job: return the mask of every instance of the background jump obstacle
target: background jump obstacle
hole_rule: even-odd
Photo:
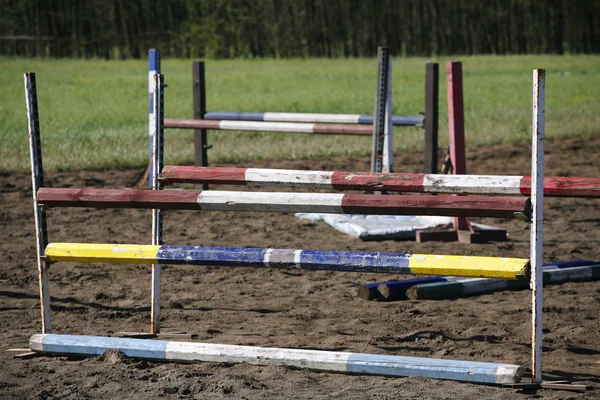
[[[438,63],[426,63],[425,108],[424,116],[391,116],[391,59],[389,55],[385,60],[389,66],[385,74],[378,76],[378,87],[386,86],[387,101],[384,107],[375,107],[375,115],[337,114],[252,112],[220,111],[207,112],[205,62],[193,62],[192,67],[193,97],[193,120],[177,119],[165,119],[165,128],[185,128],[194,129],[195,166],[208,166],[208,149],[213,146],[207,145],[207,129],[226,130],[240,130],[355,135],[372,135],[377,121],[383,118],[390,134],[392,126],[423,126],[425,135],[425,173],[437,173],[438,101]],[[160,53],[156,48],[149,51],[149,85],[151,86],[150,78],[155,70],[160,74],[160,62],[152,62],[160,59]],[[393,158],[391,154],[391,141],[388,141],[388,156],[387,165],[391,165]],[[203,184],[202,189],[206,190],[209,185]],[[351,124],[344,127],[334,124]],[[379,69],[383,59],[378,60]],[[150,183],[153,178],[150,173]]]
[[[160,246],[108,244],[66,243],[50,243],[45,250],[45,258],[51,262],[60,262],[160,264],[268,268],[285,268],[309,270],[328,270],[350,272],[367,272],[424,275],[445,275],[494,278],[514,280],[518,279],[529,280],[529,263],[527,259],[509,258],[390,253],[282,249],[187,246]]]
[[[216,167],[176,166],[167,165],[163,169],[159,179],[166,184],[181,183],[204,183],[255,186],[275,186],[301,188],[348,190],[372,190],[425,193],[483,195],[498,195],[502,196],[519,195],[529,196],[531,192],[531,176],[474,175],[412,174],[397,173],[383,174],[364,172],[322,171],[311,171],[272,169]],[[544,182],[544,194],[549,197],[600,198],[600,178],[576,177],[545,177]]]
[[[118,350],[131,357],[161,361],[174,361],[187,362],[194,361],[236,363],[246,363],[256,365],[285,366],[320,371],[379,375],[396,377],[405,376],[419,376],[427,378],[445,379],[469,382],[497,384],[507,384],[519,382],[524,373],[524,368],[516,365],[397,356],[298,349],[289,349],[217,344],[118,338],[91,336],[45,334],[36,334],[30,338],[30,349],[36,352],[51,354],[63,354],[85,356],[99,356],[109,349]]]
[[[38,203],[50,207],[136,208],[192,210],[308,212],[343,214],[465,216],[474,217],[519,218],[528,219],[529,211],[528,199],[509,197],[469,196],[457,198],[446,196],[412,196],[408,195],[382,196],[371,194],[305,193],[281,192],[246,192],[224,191],[158,191],[111,189],[59,188],[41,188],[38,192]]]
[[[542,217],[542,204],[540,201],[543,194],[543,151],[540,153],[537,152],[543,148],[537,144],[533,148],[533,157],[536,161],[532,167],[532,173],[533,179],[532,186],[535,190],[532,198],[533,216],[531,243],[531,269],[532,281],[534,288],[532,295],[532,303],[533,311],[532,326],[534,330],[532,337],[532,359],[534,367],[532,368],[535,382],[541,382],[541,314],[542,310],[541,305],[540,298],[542,294],[542,272],[541,257],[542,243],[541,239]],[[37,103],[35,100],[35,80],[31,86],[29,78],[34,74],[26,74],[26,95],[29,110],[28,115],[30,119],[30,134],[37,135],[31,141],[30,152],[31,150],[32,174],[32,178],[34,182],[40,182],[41,160],[39,129],[31,129],[33,125],[31,121],[37,117]],[[157,76],[154,80],[155,84],[154,88],[156,92],[154,99],[155,109],[154,115],[158,119],[157,123],[153,125],[153,152],[154,158],[153,163],[157,168],[161,163],[162,145],[163,141],[164,127],[162,123],[163,118],[162,107],[162,94],[164,86],[161,83],[163,77]],[[543,113],[543,91],[544,73],[540,70],[534,70],[534,99],[537,99],[534,111],[534,140],[543,141],[543,119],[538,119],[538,114]],[[42,315],[49,318],[46,320],[42,320],[44,324],[42,328],[43,332],[48,333],[51,329],[50,318],[49,288],[47,279],[44,279],[40,273],[40,294],[42,311]],[[41,205],[44,200],[39,196],[44,193],[49,196],[57,195],[63,195],[70,192],[64,190],[39,188],[33,196],[35,204]],[[463,378],[451,375],[456,372],[451,365],[447,364],[458,363],[465,366],[465,362],[449,361],[444,361],[441,369],[449,379],[461,379]],[[434,365],[423,369],[412,369],[413,375],[424,376],[431,376],[429,371],[438,369],[439,360],[434,360],[430,362]],[[74,199],[89,189],[74,189],[76,191],[61,199],[56,200],[55,207],[61,200],[73,205],[78,202]],[[105,194],[110,192],[110,190],[103,190],[94,194],[89,200],[93,202],[100,199],[103,204],[99,207],[105,208],[107,203],[109,203],[113,200],[103,197],[102,192]],[[470,374],[470,381],[483,383],[496,382],[495,378],[491,380],[488,373],[486,376],[476,374]],[[172,195],[159,190],[155,190],[139,196],[149,196],[163,200]],[[159,252],[163,247],[157,244],[148,250],[157,252],[147,261],[156,264],[163,260],[158,257]],[[285,349],[275,349],[278,354],[284,354],[280,357],[290,363],[293,359],[289,350]],[[156,297],[153,296],[153,317],[158,329],[158,313],[160,306],[156,307]],[[48,254],[42,254],[38,250],[38,265],[45,265],[46,256],[51,256],[51,252],[49,249]],[[160,238],[160,233],[161,225],[158,223],[153,223],[153,238]],[[269,263],[276,262],[272,257],[282,257],[282,252],[271,251],[268,260]],[[491,364],[497,366],[492,374],[496,376],[500,371],[500,375],[506,375],[502,372],[505,366],[500,364]],[[35,214],[37,233],[42,233],[39,212]],[[127,200],[127,196],[123,193],[128,191],[118,191],[115,193],[121,202]],[[391,198],[400,198],[403,196],[374,196],[382,201],[387,201]],[[153,273],[153,295],[156,294],[154,287],[159,285],[159,281]],[[223,209],[220,199],[219,201],[208,202],[217,204],[215,209]],[[150,202],[145,205],[152,208],[161,208],[154,202]],[[262,255],[261,264],[264,265],[268,249],[261,249],[266,251]],[[468,199],[468,196],[463,198],[454,198],[455,203],[462,203],[464,199]],[[62,352],[68,349],[64,347],[56,347],[54,351]],[[512,374],[515,380],[520,379],[520,373],[516,372]],[[75,338],[74,343],[83,343],[86,339]],[[339,195],[340,204],[335,206],[340,206],[344,197],[349,195]],[[161,189],[156,179],[155,179],[154,189]],[[175,258],[182,262],[183,254],[178,254]],[[379,367],[371,371],[377,373],[384,372]],[[287,258],[283,257],[289,263],[290,258],[290,253],[285,253]],[[412,268],[413,256],[408,263],[411,270]],[[292,251],[293,257],[293,261],[297,262],[296,254]],[[140,198],[128,198],[130,200],[139,202]],[[379,360],[379,356],[365,355],[364,357],[373,357]],[[260,348],[251,348],[255,352],[261,352]],[[171,251],[176,248],[166,247],[164,249]],[[413,196],[417,199],[427,197],[425,196]],[[299,259],[302,259],[302,251],[298,255]],[[111,255],[118,254],[118,252],[111,251]],[[77,251],[70,256],[78,256]],[[183,344],[179,342],[179,346],[187,346],[187,344]],[[136,191],[129,191],[137,196]],[[42,345],[42,351],[47,351],[48,348],[44,349]],[[157,243],[161,240],[152,239]],[[495,199],[487,197],[488,201]],[[518,200],[524,199],[511,199],[511,201]],[[163,355],[167,349],[164,347]],[[519,371],[518,367],[514,370],[512,371]],[[45,201],[49,202],[50,196]],[[418,258],[413,258],[416,263]],[[154,316],[154,310],[158,311]],[[176,246],[177,250],[182,248]],[[192,192],[195,194],[202,192]],[[268,196],[273,196],[269,192]],[[38,245],[43,242],[38,241]],[[51,342],[45,342],[47,345]],[[244,359],[238,359],[240,362]],[[519,261],[521,264],[524,260]],[[467,365],[472,363],[466,362]],[[79,199],[84,199],[84,196]],[[148,342],[145,342],[146,347]],[[114,251],[114,244],[112,248]],[[330,254],[326,252],[325,255]]]

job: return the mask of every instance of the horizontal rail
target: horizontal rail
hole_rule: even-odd
[[[100,244],[76,243],[50,243],[45,250],[45,256],[49,262],[121,263],[144,264],[167,264],[235,267],[274,268],[286,268],[310,270],[325,270],[351,272],[365,272],[426,275],[445,275],[469,277],[482,277],[515,280],[529,278],[529,264],[528,259],[463,256],[435,255],[392,253],[281,249],[189,246]]]
[[[255,112],[222,112],[216,111],[204,113],[204,120],[224,120],[247,121],[280,122],[322,123],[327,124],[350,124],[373,125],[373,115],[345,114],[306,113]],[[423,124],[423,116],[392,116],[392,124],[396,126],[419,126]]]
[[[166,190],[156,191],[140,190],[72,188],[41,188],[38,192],[38,203],[50,207],[136,208],[196,210],[245,211],[303,212],[344,214],[465,216],[471,217],[522,218],[522,214],[529,215],[528,199],[522,198],[478,196],[429,196],[317,193],[209,191],[196,191]]]
[[[128,357],[162,361],[183,362],[202,362],[243,363],[268,366],[284,366],[330,372],[387,376],[415,376],[438,379],[443,379],[492,384],[509,384],[519,382],[524,374],[524,368],[517,365],[455,360],[425,358],[303,349],[274,348],[206,343],[89,336],[47,334],[35,334],[30,339],[29,346],[32,351],[44,354],[55,354],[77,356],[98,356],[110,349],[119,351]]]
[[[447,194],[502,195],[531,195],[531,178],[527,176],[417,174],[326,171],[307,171],[272,169],[216,167],[165,166],[162,172],[161,179],[166,183],[206,183],[257,186],[279,186],[317,188],[343,190],[374,190]],[[600,198],[600,178],[572,177],[545,177],[544,182],[545,196],[556,197]]]
[[[185,119],[174,119],[166,118],[164,121],[164,128],[200,129],[238,131],[250,131],[273,132],[323,134],[358,135],[371,136],[373,131],[372,126],[360,125],[327,124],[307,123],[266,122],[250,121],[241,121]]]

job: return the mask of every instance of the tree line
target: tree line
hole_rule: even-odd
[[[95,58],[117,59],[145,57],[148,49],[159,48],[165,57],[249,58],[256,57],[352,57],[375,56],[378,46],[388,46],[394,56],[432,56],[454,54],[531,54],[598,53],[600,49],[600,1],[594,0],[229,0],[0,0],[0,54],[12,56]]]

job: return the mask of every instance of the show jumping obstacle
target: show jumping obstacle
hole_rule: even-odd
[[[123,262],[152,265],[152,293],[151,334],[160,332],[160,263],[199,265],[338,270],[496,277],[506,279],[525,279],[531,274],[533,319],[532,351],[533,375],[535,382],[541,382],[542,250],[543,150],[544,70],[534,70],[534,84],[532,192],[531,208],[526,199],[450,197],[451,201],[443,197],[409,196],[341,195],[310,194],[284,198],[278,194],[261,194],[219,193],[207,196],[204,192],[160,191],[162,183],[155,173],[152,192],[105,189],[59,189],[43,188],[43,170],[34,73],[25,73],[25,82],[29,127],[33,192],[42,319],[42,334],[33,336],[30,342],[31,350],[43,353],[75,355],[98,355],[109,349],[120,350],[128,356],[161,360],[243,362],[261,365],[287,365],[311,369],[394,376],[420,376],[483,383],[511,383],[520,381],[524,368],[515,365],[322,351],[139,340],[51,334],[48,264],[61,261],[92,262]],[[375,209],[390,213],[429,207],[428,213],[457,216],[485,215],[531,219],[531,260],[485,257],[468,257],[275,249],[257,249],[162,245],[162,223],[161,208],[182,209],[246,209],[259,211],[294,210],[301,207],[308,210],[324,207],[332,212],[371,212]],[[153,208],[152,245],[47,243],[45,208],[63,206]],[[153,164],[157,172],[163,169],[163,76],[154,74],[152,135],[153,139]]]
[[[227,112],[219,111],[207,112],[205,68],[204,62],[193,62],[194,119],[164,119],[164,128],[194,129],[195,145],[195,166],[208,166],[208,147],[206,138],[208,130],[274,132],[373,136],[372,172],[392,172],[392,126],[423,126],[425,130],[425,148],[426,172],[437,172],[438,86],[438,64],[426,63],[425,116],[392,116],[391,97],[391,57],[386,47],[379,47],[378,52],[378,65],[377,88],[374,115],[260,112]],[[160,74],[160,51],[152,48],[149,52],[149,86],[151,89],[153,74]],[[152,94],[150,88],[150,120],[153,115]],[[153,179],[154,170],[149,168],[149,184]],[[203,185],[202,189],[207,189],[208,185]],[[150,161],[152,155],[150,149],[149,154]]]

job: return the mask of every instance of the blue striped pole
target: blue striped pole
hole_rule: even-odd
[[[306,349],[273,348],[219,344],[90,336],[44,334],[35,334],[30,339],[30,350],[44,354],[54,354],[88,356],[102,355],[108,349],[117,350],[129,357],[163,361],[182,362],[202,362],[243,363],[268,366],[284,366],[331,372],[388,376],[417,376],[427,378],[494,384],[507,384],[519,382],[525,369],[517,365],[470,361],[438,359],[361,353],[340,352]]]
[[[373,115],[347,114],[306,113],[252,112],[234,112],[212,111],[204,114],[204,119],[209,120],[224,120],[247,121],[272,122],[287,122],[310,123],[323,123],[327,124],[331,123],[372,125],[374,120]],[[395,126],[421,126],[423,123],[423,117],[419,116],[392,116],[392,124]]]
[[[154,88],[154,74],[160,74],[160,51],[157,49],[150,49],[148,53],[149,65],[148,81],[149,99],[149,175],[148,177],[149,187],[152,188],[155,172],[153,161],[153,156],[154,152],[153,149],[154,143],[153,134],[155,121],[154,120],[154,111],[155,107],[153,102],[154,94],[153,92]]]

